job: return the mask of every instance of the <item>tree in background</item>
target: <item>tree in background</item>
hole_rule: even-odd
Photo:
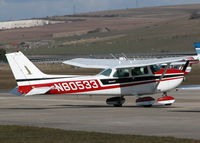
[[[6,51],[5,49],[0,49],[0,62],[7,62],[6,55],[5,57]]]

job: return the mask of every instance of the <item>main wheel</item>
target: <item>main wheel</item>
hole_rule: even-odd
[[[155,99],[149,96],[147,97],[141,97],[136,100],[136,104],[140,106],[146,107],[150,107],[155,103]]]
[[[122,107],[122,104],[113,104],[114,107]]]
[[[171,106],[173,104],[171,103],[167,104],[164,105],[166,106]]]
[[[109,105],[113,105],[115,107],[122,107],[123,103],[124,105],[125,99],[124,97],[110,97],[112,98],[108,98],[106,101],[107,104]]]

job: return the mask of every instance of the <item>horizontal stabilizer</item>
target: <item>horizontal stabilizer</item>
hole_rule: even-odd
[[[184,85],[182,86],[181,86],[175,89],[178,90],[200,90],[200,85]]]
[[[17,87],[13,89],[9,92],[9,93],[20,96],[23,95],[23,94],[18,91],[18,87]]]
[[[47,92],[53,88],[54,87],[37,87],[39,88],[34,88],[29,92],[24,96],[38,95],[47,93]]]

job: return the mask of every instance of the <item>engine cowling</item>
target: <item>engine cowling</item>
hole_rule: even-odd
[[[143,97],[136,99],[136,104],[140,106],[148,107],[152,106],[155,102],[155,99],[149,96],[147,97]]]
[[[118,106],[122,106],[123,103],[124,105],[125,99],[124,97],[110,97],[112,98],[108,98],[106,101],[107,104],[109,105]]]
[[[170,105],[175,102],[175,98],[170,96],[165,96],[157,99],[157,103],[164,105]]]

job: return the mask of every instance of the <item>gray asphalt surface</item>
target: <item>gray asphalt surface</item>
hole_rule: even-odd
[[[0,91],[0,124],[5,125],[26,125],[43,127],[58,128],[68,130],[73,130],[90,131],[111,133],[130,134],[142,135],[169,136],[184,138],[200,139],[200,92],[198,91],[170,92],[169,95],[176,97],[176,103],[171,106],[165,106],[155,105],[150,108],[139,107],[135,105],[135,97],[126,97],[127,100],[123,107],[111,107],[105,103],[107,96],[55,96],[55,95],[24,97],[14,96],[9,94],[5,91]]]

